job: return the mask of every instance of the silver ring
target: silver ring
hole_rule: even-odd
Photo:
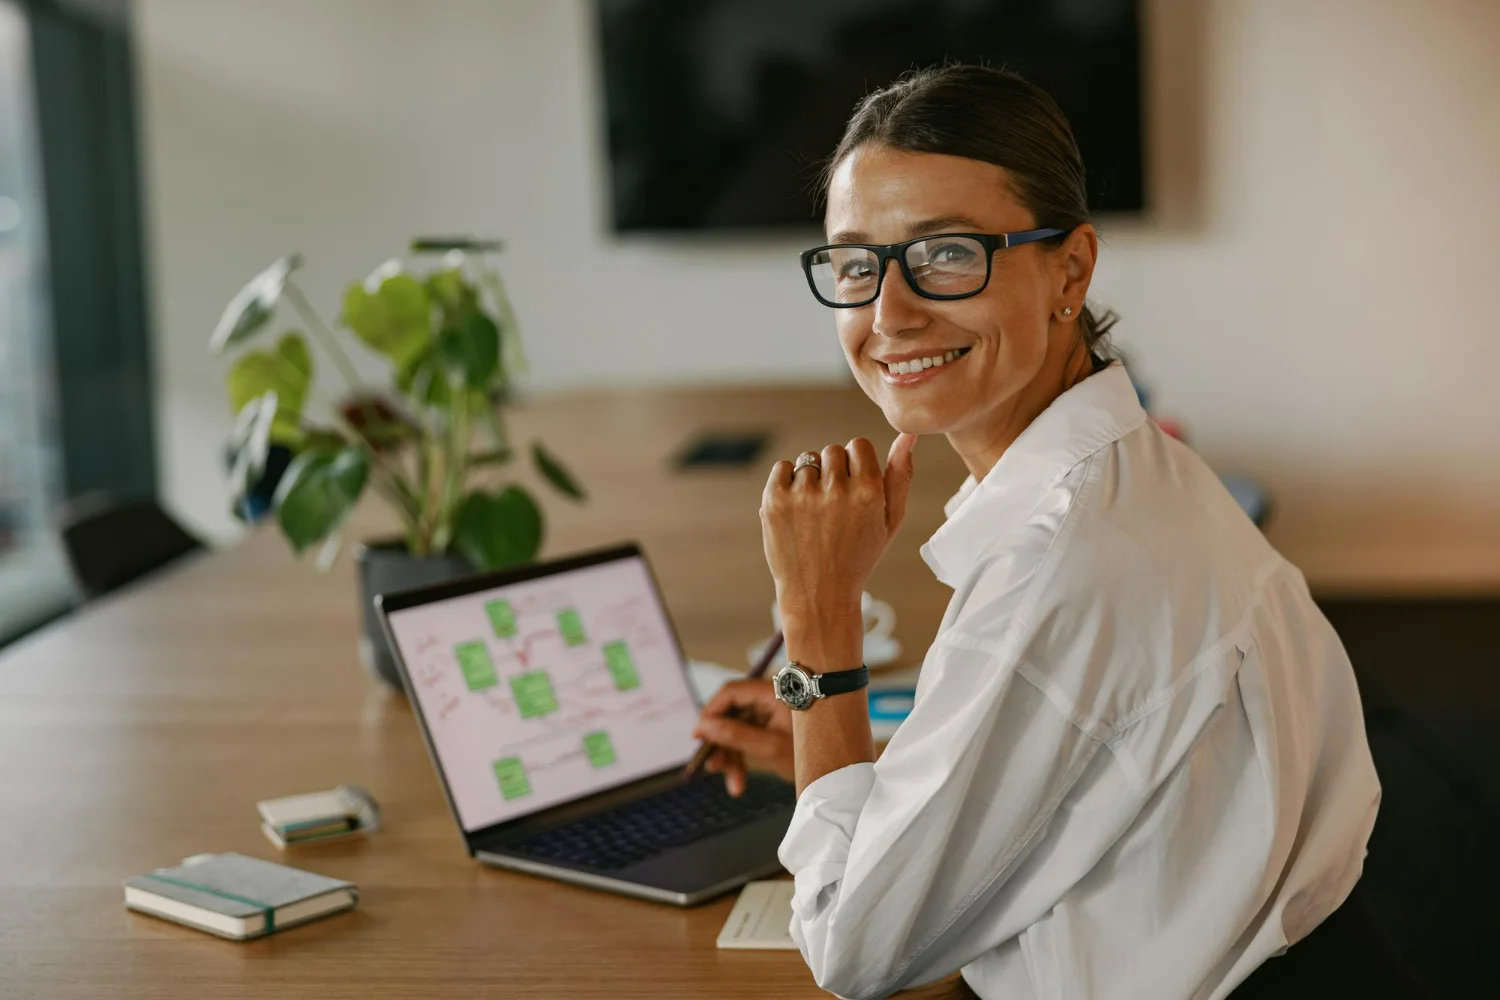
[[[821,471],[821,458],[819,453],[811,451],[807,451],[799,454],[794,463],[793,470],[794,475],[804,467],[811,467],[817,470]]]

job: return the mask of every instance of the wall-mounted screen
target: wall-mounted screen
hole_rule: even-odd
[[[616,230],[688,230],[818,224],[816,181],[822,160],[833,150],[858,99],[910,69],[955,60],[1012,68],[1052,92],[1072,122],[1088,172],[1089,197],[1096,212],[1131,212],[1143,208],[1141,65],[1137,4],[1131,0],[596,0],[602,53],[613,219]]]

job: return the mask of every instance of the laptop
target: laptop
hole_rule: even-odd
[[[691,735],[700,710],[677,637],[648,564],[638,546],[629,545],[375,598],[376,605],[435,768],[470,854],[482,863],[677,905],[690,906],[781,869],[775,854],[791,818],[795,797],[793,787],[770,775],[752,775],[744,796],[731,799],[718,775],[687,779],[682,774],[697,745]]]

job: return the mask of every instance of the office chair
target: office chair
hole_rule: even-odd
[[[75,578],[86,600],[93,600],[120,588],[186,555],[204,548],[203,543],[186,531],[151,499],[121,500],[102,494],[89,494],[70,503],[60,521],[60,534]]]

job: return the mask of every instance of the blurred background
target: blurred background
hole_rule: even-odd
[[[68,382],[78,382],[129,438],[130,462],[184,519],[218,539],[233,536],[214,456],[232,423],[219,392],[220,365],[202,346],[224,304],[246,277],[289,250],[306,254],[308,297],[323,303],[417,232],[478,232],[507,238],[506,274],[529,337],[531,389],[719,381],[815,382],[845,377],[829,321],[801,283],[794,257],[817,233],[736,193],[767,175],[795,194],[861,89],[886,81],[833,75],[841,17],[910,16],[914,5],[455,0],[419,5],[393,0],[155,0],[36,3],[2,2],[5,301],[5,505],[22,521],[48,490],[77,490],[56,448],[71,434]],[[1500,163],[1500,7],[1488,0],[1051,3],[1049,18],[1015,15],[1029,5],[953,1],[954,19],[995,10],[1028,23],[1028,37],[968,36],[992,58],[1068,88],[1093,170],[1125,171],[1104,193],[1104,254],[1093,297],[1123,314],[1118,338],[1158,406],[1186,422],[1196,447],[1218,465],[1254,474],[1276,497],[1272,538],[1319,583],[1338,588],[1488,586],[1500,579],[1500,416],[1488,389],[1500,352],[1487,292],[1496,261]],[[94,293],[110,288],[109,343],[74,354],[66,283],[83,269]],[[755,128],[771,145],[691,143],[692,114],[725,116],[727,132]],[[653,85],[674,95],[669,117],[627,125],[631,107],[654,101],[640,60],[668,75]],[[919,65],[931,48],[890,29],[879,65]],[[695,192],[669,173],[648,177],[652,141],[658,156],[686,153]],[[704,202],[704,183],[727,193],[718,208]],[[679,26],[644,44],[656,18]],[[1069,40],[1093,32],[1097,59]],[[84,19],[113,22],[87,40]]]
[[[57,513],[86,495],[150,496],[198,538],[230,544],[244,531],[226,503],[223,449],[235,419],[222,394],[226,362],[205,347],[221,311],[247,278],[289,251],[306,255],[301,286],[321,305],[421,233],[473,233],[505,239],[501,264],[531,361],[518,387],[536,397],[577,389],[848,382],[828,312],[809,296],[795,259],[820,233],[808,187],[857,97],[907,68],[953,57],[1017,68],[1055,91],[1079,132],[1105,247],[1091,297],[1122,314],[1116,337],[1155,414],[1176,424],[1217,470],[1240,476],[1273,511],[1267,534],[1305,573],[1346,640],[1366,687],[1390,805],[1376,834],[1396,846],[1383,897],[1407,948],[1439,950],[1447,921],[1482,920],[1469,895],[1405,897],[1414,886],[1478,878],[1470,854],[1496,762],[1479,737],[1499,705],[1493,644],[1500,590],[1500,316],[1491,300],[1500,256],[1500,5],[1492,0],[944,0],[425,0],[0,0],[0,641],[68,610],[77,596],[57,534]]]

